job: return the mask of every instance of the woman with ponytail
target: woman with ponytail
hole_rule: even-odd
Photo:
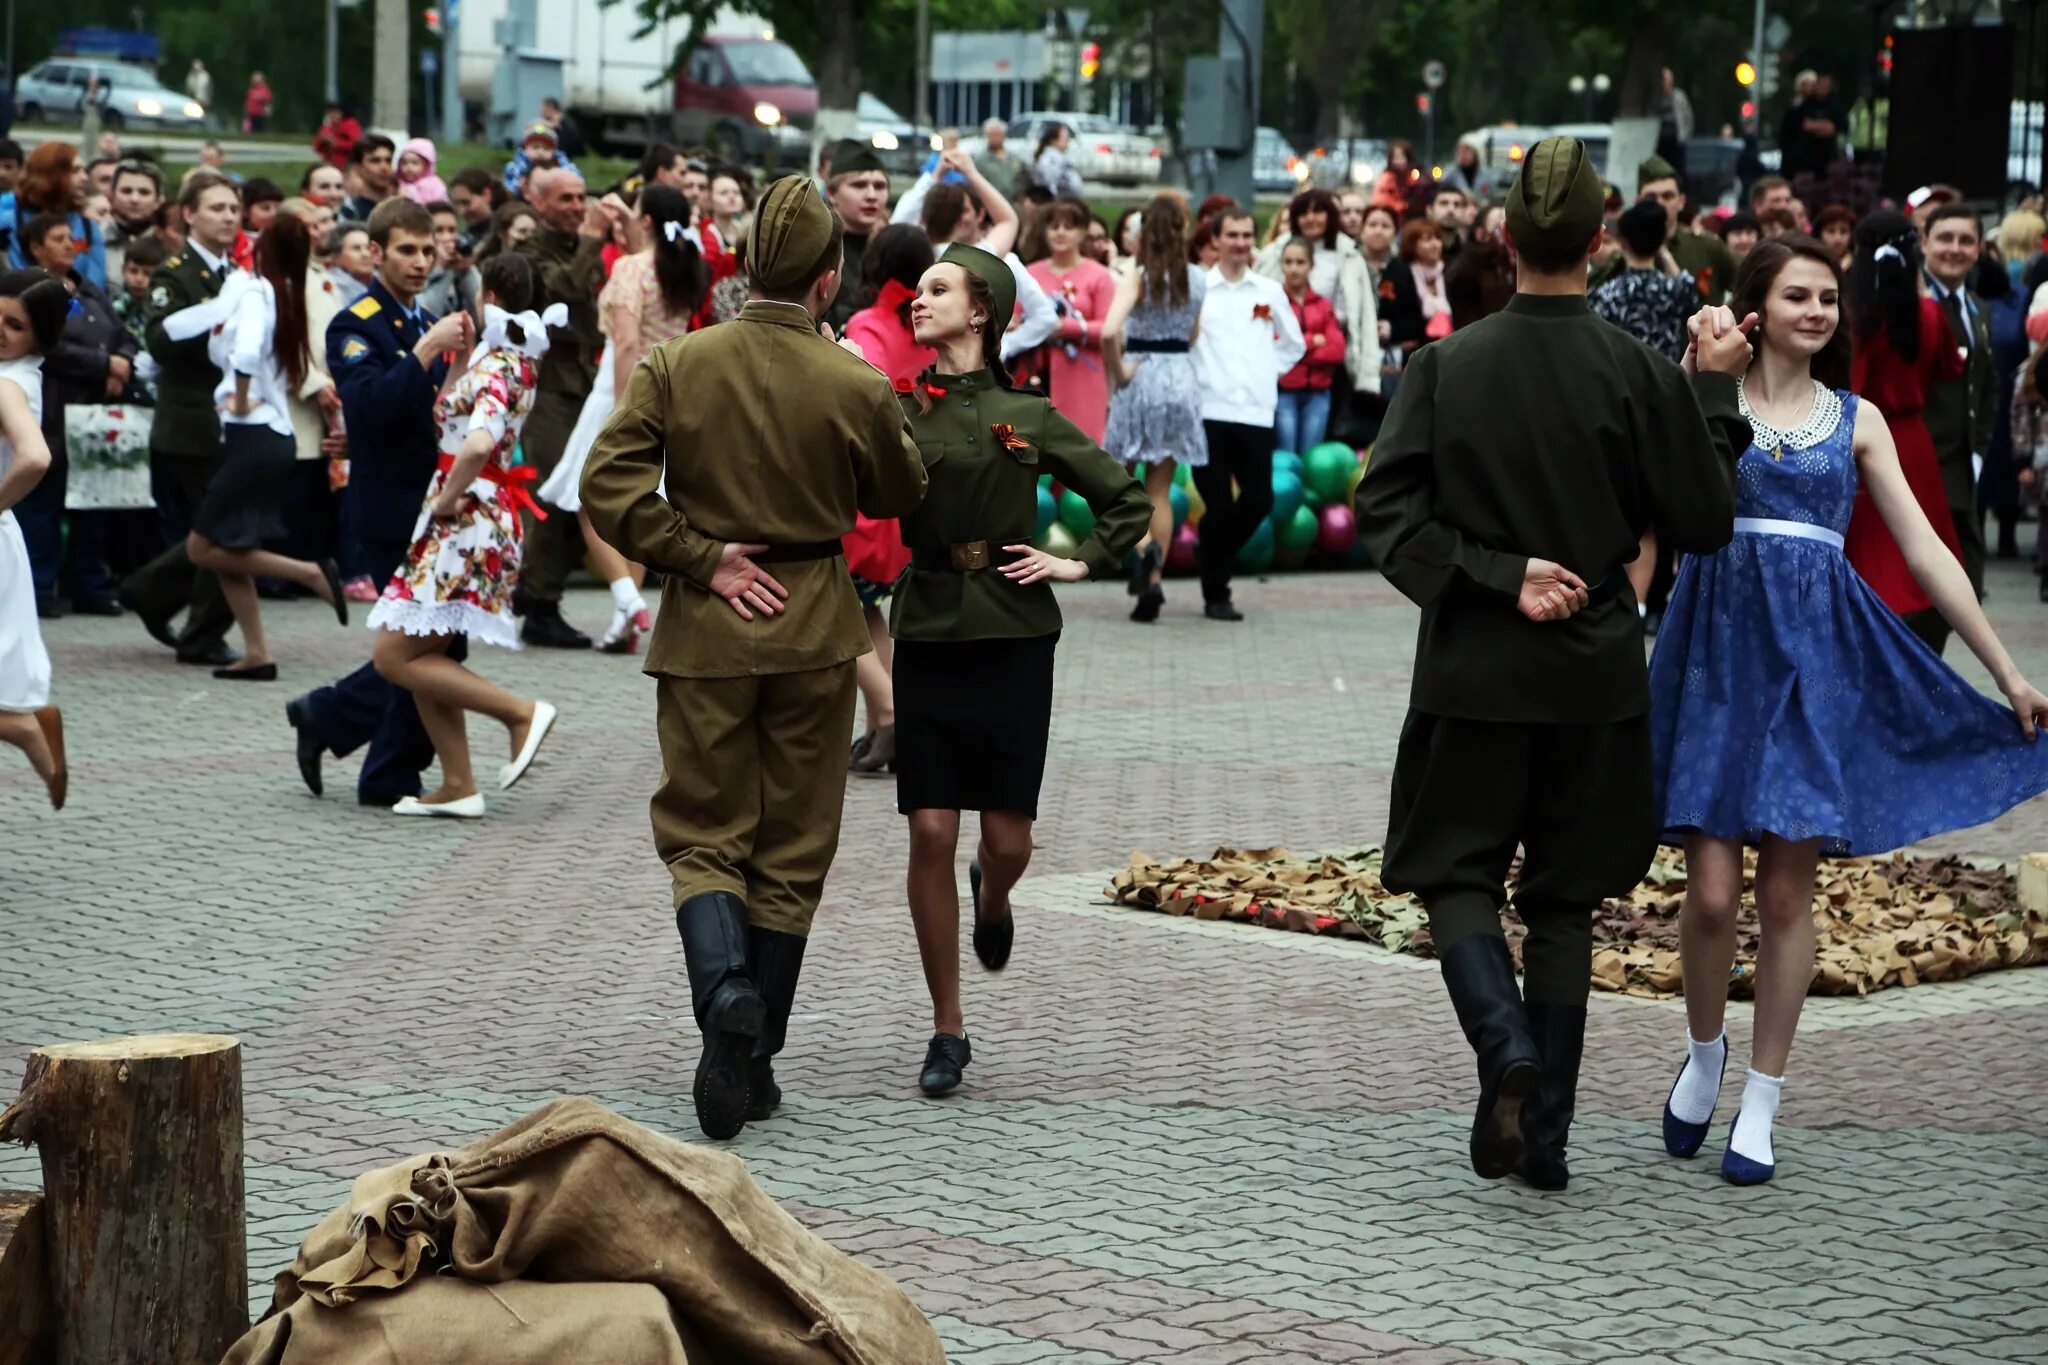
[[[618,259],[598,300],[600,325],[608,344],[599,362],[597,378],[554,473],[538,491],[542,502],[576,514],[592,564],[607,580],[614,602],[614,614],[597,647],[604,653],[634,654],[651,626],[651,615],[640,591],[645,569],[629,562],[597,535],[581,505],[580,482],[587,456],[633,369],[657,344],[710,323],[710,292],[715,273],[704,252],[690,200],[674,187],[656,183],[641,189],[631,236],[642,248]]]
[[[923,969],[934,1007],[934,1034],[919,1078],[925,1094],[940,1095],[959,1086],[970,1052],[960,1002],[955,858],[962,810],[980,811],[980,842],[969,876],[975,907],[973,945],[987,970],[1001,970],[1012,948],[1009,894],[1028,865],[1051,714],[1054,652],[1062,622],[1051,584],[1117,576],[1152,516],[1144,490],[1110,456],[1043,397],[1010,389],[1000,361],[1002,333],[1013,315],[1016,284],[1002,258],[956,243],[924,274],[909,316],[914,337],[939,357],[902,402],[929,476],[925,500],[901,521],[912,562],[897,585],[890,626],[894,638],[898,805],[911,824],[908,893]],[[1070,559],[1033,547],[1039,475],[1046,473],[1088,502],[1095,528]]]
[[[0,273],[0,740],[22,750],[46,786],[53,809],[63,808],[68,783],[60,712],[49,704],[52,665],[40,636],[27,547],[12,510],[37,484],[51,467],[51,454],[41,429],[43,356],[58,346],[72,302],[66,287],[40,269]]]
[[[1964,366],[1939,304],[1921,293],[1922,260],[1918,233],[1901,214],[1879,210],[1865,217],[1857,228],[1849,297],[1855,322],[1850,388],[1884,414],[1908,486],[1942,543],[1960,557],[1959,541],[1944,489],[1937,453],[1921,411],[1930,385],[1961,377]],[[1939,654],[1951,629],[1913,573],[1867,489],[1859,489],[1845,547],[1849,562],[1894,612]]]

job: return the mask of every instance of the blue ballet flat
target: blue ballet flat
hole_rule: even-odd
[[[1775,1165],[1758,1162],[1737,1153],[1732,1146],[1733,1131],[1736,1121],[1731,1120],[1729,1141],[1730,1145],[1724,1153],[1721,1172],[1725,1180],[1732,1184],[1740,1186],[1753,1186],[1769,1182],[1774,1175]]]
[[[1662,1115],[1663,1142],[1668,1153],[1676,1157],[1689,1158],[1697,1154],[1709,1132],[1712,1116],[1711,1110],[1706,1121],[1695,1124],[1682,1121],[1672,1112],[1667,1094],[1667,1102]],[[1728,1050],[1724,1045],[1720,1077],[1725,1078]],[[1675,1077],[1670,1094],[1674,1094],[1679,1077]],[[1682,1064],[1680,1078],[1685,1069]]]

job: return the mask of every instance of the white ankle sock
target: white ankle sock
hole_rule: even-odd
[[[1723,1076],[1727,1045],[1724,1033],[1704,1044],[1688,1036],[1688,1057],[1669,1099],[1670,1111],[1682,1122],[1694,1124],[1708,1123],[1714,1109]]]
[[[1730,1148],[1739,1155],[1765,1165],[1773,1165],[1772,1127],[1780,1102],[1783,1078],[1766,1076],[1751,1068],[1748,1072],[1740,1109],[1730,1141]]]
[[[644,605],[639,588],[628,575],[610,582],[609,587],[616,609],[629,616]]]

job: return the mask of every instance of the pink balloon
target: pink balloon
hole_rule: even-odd
[[[1193,524],[1183,524],[1176,533],[1166,561],[1166,567],[1174,573],[1194,573],[1197,568],[1197,548],[1199,540],[1199,531]]]
[[[1351,549],[1358,539],[1358,532],[1352,509],[1347,505],[1333,502],[1321,508],[1318,515],[1320,524],[1316,544],[1317,550],[1330,555],[1340,555]]]

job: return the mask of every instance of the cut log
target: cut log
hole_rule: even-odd
[[[0,1365],[39,1365],[51,1355],[51,1317],[48,1300],[44,1244],[45,1221],[39,1192],[0,1190]]]
[[[214,1035],[156,1035],[44,1047],[31,1053],[20,1098],[0,1116],[0,1138],[35,1144],[43,1173],[49,1300],[55,1330],[54,1365],[213,1365],[248,1327],[240,1047],[235,1039]]]

